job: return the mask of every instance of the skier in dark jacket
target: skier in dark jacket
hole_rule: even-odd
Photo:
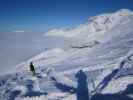
[[[30,64],[30,71],[34,74],[32,75],[36,75],[35,69],[32,61]]]

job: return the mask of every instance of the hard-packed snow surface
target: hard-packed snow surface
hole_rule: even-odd
[[[133,92],[127,92],[129,85],[130,87],[130,91],[133,91],[133,31],[133,12],[126,9],[122,9],[118,11],[113,13],[103,14],[90,18],[87,23],[78,26],[70,29],[54,29],[47,32],[44,36],[50,36],[70,39],[74,41],[72,42],[68,41],[67,47],[62,46],[57,48],[49,49],[36,56],[32,58],[27,61],[21,63],[16,67],[17,71],[16,73],[5,75],[0,77],[0,100],[76,100],[76,97],[78,84],[77,80],[75,76],[79,70],[83,70],[87,77],[89,95],[93,100],[93,95],[100,93],[101,94],[115,94],[119,93],[124,94],[129,98],[132,98]],[[35,67],[37,74],[36,76],[32,76],[32,74],[29,70],[29,63],[32,61]]]

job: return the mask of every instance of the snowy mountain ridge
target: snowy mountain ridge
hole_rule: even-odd
[[[47,36],[61,36],[65,37],[80,38],[85,38],[87,35],[88,37],[92,35],[91,34],[99,33],[104,34],[104,32],[106,32],[117,25],[119,21],[120,22],[122,19],[123,21],[123,17],[133,15],[133,12],[127,9],[122,9],[114,13],[103,14],[98,16],[96,16],[89,18],[87,23],[83,24],[73,28],[67,29],[54,29],[49,31],[44,34]]]

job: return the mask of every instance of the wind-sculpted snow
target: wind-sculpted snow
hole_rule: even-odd
[[[75,28],[69,29],[55,29],[50,31],[45,34],[48,36],[62,36],[59,38],[65,38],[69,39],[73,41],[73,44],[69,41],[65,43],[67,43],[67,47],[63,46],[57,48],[49,49],[30,59],[18,65],[17,66],[17,72],[12,74],[6,75],[0,77],[0,100],[60,100],[76,100],[76,96],[79,97],[80,91],[83,89],[79,88],[79,83],[80,81],[76,78],[78,72],[82,70],[85,77],[87,77],[87,81],[84,79],[81,87],[88,87],[88,93],[89,97],[93,100],[98,100],[99,97],[103,100],[108,97],[113,98],[108,100],[130,100],[133,94],[132,83],[133,85],[133,45],[132,47],[133,41],[133,12],[129,10],[123,9],[114,13],[104,14],[90,18],[86,24],[80,25]],[[35,67],[36,72],[36,76],[32,76],[32,74],[29,70],[29,63],[32,61]],[[83,86],[85,82],[88,86]]]

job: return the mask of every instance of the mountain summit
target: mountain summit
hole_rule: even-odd
[[[98,32],[100,33],[98,34],[103,33],[109,31],[110,29],[118,25],[125,17],[132,16],[133,14],[133,12],[127,9],[122,9],[114,13],[112,13],[102,14],[97,16],[91,17],[89,18],[87,23],[76,26],[76,27],[64,29],[53,29],[45,33],[46,36],[58,36],[63,37],[61,36],[65,37],[80,38],[85,38],[87,35],[88,37],[92,34],[94,34]]]

